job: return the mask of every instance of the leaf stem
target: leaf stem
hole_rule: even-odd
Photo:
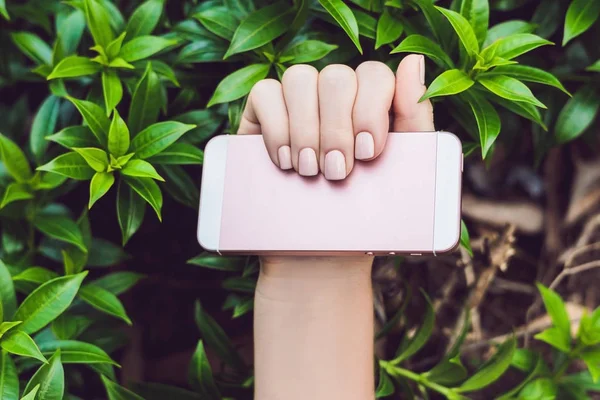
[[[426,376],[422,374],[418,374],[403,368],[396,366],[389,362],[382,360],[380,362],[381,367],[385,369],[387,373],[393,376],[401,376],[416,382],[421,385],[427,388],[437,392],[447,397],[451,397],[457,394],[451,389],[444,386],[428,380]]]

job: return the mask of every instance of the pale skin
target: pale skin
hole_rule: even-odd
[[[284,257],[266,256],[261,258],[261,269],[255,297],[255,400],[333,400],[374,400],[375,385],[374,380],[373,320],[371,276],[372,257]],[[328,180],[344,179],[358,162],[370,162],[384,150],[388,132],[434,131],[432,106],[429,101],[417,102],[426,90],[424,82],[425,66],[423,56],[410,54],[402,60],[395,74],[383,62],[364,62],[355,70],[343,65],[330,65],[320,71],[308,65],[291,66],[285,73],[281,83],[270,78],[259,82],[251,90],[239,129],[239,134],[262,134],[271,160],[281,169],[293,169],[301,175],[311,176],[322,172]],[[390,127],[390,111],[393,123]]]

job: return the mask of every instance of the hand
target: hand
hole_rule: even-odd
[[[280,257],[271,256],[261,258],[261,270],[255,297],[255,400],[331,399],[362,400],[374,399],[372,294],[370,276],[372,257]],[[400,63],[396,75],[384,64],[379,62],[363,62],[355,71],[345,65],[330,65],[320,72],[308,65],[291,66],[285,73],[281,83],[271,79],[260,81],[251,90],[239,129],[240,134],[263,134],[268,154],[275,165],[284,170],[293,169],[301,175],[312,176],[321,172],[329,180],[342,180],[351,173],[355,160],[368,161],[377,157],[384,149],[390,127],[390,109],[393,114],[393,131],[434,131],[432,107],[429,101],[417,102],[426,91],[424,83],[425,66],[423,56],[410,54]]]

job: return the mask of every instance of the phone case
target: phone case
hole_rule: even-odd
[[[460,235],[460,208],[462,157],[461,143],[455,135],[445,132],[417,132],[413,133],[390,133],[383,153],[375,161],[356,161],[351,174],[344,181],[328,181],[320,174],[314,177],[303,177],[293,170],[283,171],[273,164],[268,155],[261,135],[226,135],[213,138],[206,146],[201,191],[198,234],[198,240],[205,249],[220,253],[261,254],[408,254],[440,253],[452,250],[458,244]]]

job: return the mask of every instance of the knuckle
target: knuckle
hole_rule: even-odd
[[[319,80],[325,83],[333,85],[338,86],[346,85],[348,82],[356,79],[356,75],[354,70],[346,65],[338,64],[334,64],[325,67],[319,74]]]
[[[362,63],[358,66],[356,72],[358,76],[363,74],[370,77],[372,76],[384,78],[389,79],[394,79],[394,75],[392,71],[385,63],[377,61],[367,61]]]
[[[271,93],[275,91],[281,90],[281,83],[274,79],[263,79],[255,84],[252,88],[251,92],[251,96],[259,96],[259,97],[268,93]]]
[[[316,68],[310,65],[304,64],[298,64],[290,67],[284,72],[282,79],[282,84],[293,83],[305,83],[305,81],[313,79],[318,76],[318,72]]]

